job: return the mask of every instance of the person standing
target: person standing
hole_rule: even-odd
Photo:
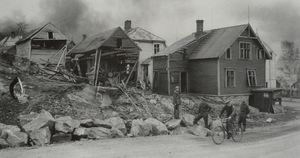
[[[199,107],[199,112],[198,110],[199,115],[194,119],[193,123],[194,125],[197,124],[200,119],[203,118],[205,124],[205,128],[209,128],[208,121],[208,115],[212,108],[206,103],[204,102],[202,102]]]
[[[244,102],[246,101],[243,101],[240,107],[240,111],[238,120],[238,124],[241,129],[241,125],[243,124],[242,130],[245,131],[246,129],[246,118],[250,111],[249,106]]]
[[[219,116],[221,118],[224,112],[226,113],[226,118],[232,117],[231,116],[234,110],[232,103],[231,105],[229,100],[228,102],[226,102],[224,107],[222,109]],[[227,139],[230,139],[230,130],[229,130],[231,126],[231,122],[229,121],[232,119],[227,119],[226,121],[226,125]]]
[[[173,98],[174,112],[174,117],[175,119],[179,119],[180,111],[180,106],[181,102],[180,91],[179,86],[176,86],[173,94]]]

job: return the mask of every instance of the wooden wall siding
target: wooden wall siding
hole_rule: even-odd
[[[62,40],[66,40],[65,34],[64,36],[57,28],[56,28],[52,25],[48,24],[45,28],[42,29],[39,33],[35,35],[34,39],[49,39],[48,34],[48,32],[53,32],[53,39]]]
[[[220,77],[221,95],[232,94],[243,94],[250,93],[250,90],[254,87],[248,87],[247,76],[247,69],[252,69],[256,70],[257,85],[260,86],[265,86],[265,60],[258,60],[257,57],[256,53],[256,49],[260,47],[256,41],[252,39],[240,38],[238,38],[231,47],[232,60],[226,60],[225,57],[225,52],[224,50],[224,55],[220,57]],[[242,41],[251,43],[251,54],[250,52],[251,60],[239,59],[239,42],[243,42]],[[233,68],[235,71],[236,86],[233,88],[225,88],[225,69],[228,68]]]
[[[17,45],[16,46],[16,53],[17,57],[28,58],[30,58],[29,54],[30,55],[31,48],[31,44],[30,41],[28,41]]]
[[[217,59],[203,59],[199,60],[190,60],[188,64],[188,69],[189,69],[188,73],[189,83],[189,92],[193,93],[206,94],[217,95],[218,93],[217,73]]]
[[[166,71],[167,67],[167,57],[165,56],[160,56],[158,57],[153,57],[153,69],[154,71],[158,71],[163,70],[161,71]]]
[[[44,50],[32,49],[31,54],[31,61],[41,64],[44,63],[50,59],[49,62],[53,64],[57,64],[61,56],[62,52],[61,50],[60,53],[54,57],[54,55],[58,53],[59,50]],[[63,57],[61,61],[61,64],[64,64],[65,62],[65,57]]]
[[[174,53],[170,55],[170,71],[187,71],[188,64],[188,60],[186,59],[182,53],[176,52],[178,53]]]

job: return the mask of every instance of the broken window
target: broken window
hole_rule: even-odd
[[[235,87],[235,71],[232,69],[225,69],[225,76],[226,74],[225,81],[225,87],[227,88],[231,88]]]
[[[121,38],[117,38],[117,48],[121,48],[122,46],[122,39]]]
[[[257,59],[264,59],[264,51],[262,49],[258,49],[257,52]]]
[[[157,54],[160,50],[159,44],[154,44],[154,54]]]
[[[254,70],[247,70],[247,74],[248,84],[249,87],[255,87],[257,84],[256,75],[256,71]]]
[[[232,58],[231,53],[231,49],[229,48],[226,50],[225,59],[231,59]]]
[[[53,32],[48,32],[48,38],[50,39],[54,39],[53,34]]]
[[[240,59],[250,59],[250,49],[251,51],[250,47],[250,43],[246,42],[240,42],[240,46],[239,44],[240,48]]]

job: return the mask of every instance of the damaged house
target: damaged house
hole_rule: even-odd
[[[158,93],[171,95],[173,92],[176,85],[180,86],[182,93],[195,93],[203,95],[216,96],[231,96],[240,95],[249,97],[252,89],[260,87],[265,87],[266,83],[266,60],[271,59],[271,56],[260,39],[255,33],[249,24],[227,27],[205,31],[203,29],[203,20],[197,20],[196,23],[196,32],[195,32],[176,42],[161,52],[153,56],[154,85],[153,88],[154,92]]]
[[[18,41],[23,37],[20,35],[18,35],[14,32],[11,33],[11,34],[3,38],[0,42],[0,52],[1,54],[10,53],[15,54],[16,50],[15,46],[17,42]]]
[[[113,79],[114,83],[119,83],[123,81],[127,84],[129,82],[135,84],[136,79],[137,75],[137,67],[140,49],[128,36],[120,27],[118,27],[113,29],[97,34],[85,38],[77,45],[72,49],[68,55],[69,69],[75,73],[83,77],[87,77],[95,85],[102,84],[106,84],[107,78]],[[98,72],[100,73],[95,73],[95,71]]]
[[[166,48],[166,41],[162,38],[140,27],[136,27],[132,28],[130,20],[126,20],[124,24],[124,27],[125,31],[130,38],[142,49],[140,53],[139,59],[138,70],[138,80],[142,81],[147,84],[148,83],[150,83],[149,87],[152,88],[153,82],[153,67],[152,56],[158,53]]]
[[[18,58],[26,58],[30,61],[43,65],[51,65],[55,66],[59,64],[64,65],[65,63],[65,58],[67,41],[67,37],[54,25],[50,23],[47,23],[47,24],[39,28],[33,30],[26,35],[16,43],[16,61]]]

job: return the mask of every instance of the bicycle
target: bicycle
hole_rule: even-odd
[[[211,136],[214,143],[218,145],[222,144],[224,141],[226,137],[226,135],[228,135],[226,128],[226,124],[227,120],[230,120],[227,118],[223,119],[220,119],[221,123],[222,124],[215,127],[213,127]],[[243,137],[243,128],[238,126],[237,123],[233,122],[235,123],[231,123],[232,128],[230,129],[231,137],[234,142],[241,142]]]

